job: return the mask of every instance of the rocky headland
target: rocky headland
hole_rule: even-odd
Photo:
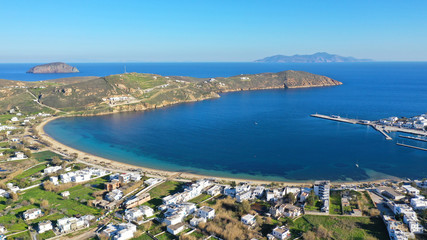
[[[103,77],[75,77],[33,82],[27,82],[7,80],[0,80],[0,112],[5,112],[12,108],[18,108],[22,112],[43,112],[80,115],[93,115],[132,111],[140,111],[158,108],[185,102],[192,102],[221,97],[221,93],[227,92],[266,89],[279,89],[335,86],[343,84],[328,77],[301,71],[289,70],[275,73],[244,74],[230,77],[200,78],[177,76],[163,76],[155,74],[133,73],[120,74]]]

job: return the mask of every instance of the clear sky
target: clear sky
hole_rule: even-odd
[[[351,1],[339,0],[335,1],[321,0],[306,1],[302,0],[286,1],[237,0],[187,1],[183,0],[165,1],[84,0],[62,1],[55,0],[45,1],[0,0],[0,62],[46,62],[55,61],[78,62],[118,62],[137,61],[144,62],[251,61],[271,55],[311,54],[317,52],[326,52],[361,58],[370,58],[381,61],[427,61],[427,0],[414,1]]]

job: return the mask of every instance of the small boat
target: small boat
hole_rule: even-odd
[[[359,168],[359,165],[357,164],[354,165],[358,168]]]
[[[253,123],[256,125],[258,125],[258,123],[256,122]]]

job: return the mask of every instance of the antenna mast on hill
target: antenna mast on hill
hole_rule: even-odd
[[[124,67],[124,73],[126,74],[127,73],[126,70],[126,64]]]

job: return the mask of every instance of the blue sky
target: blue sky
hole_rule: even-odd
[[[302,1],[254,1],[248,0],[182,1],[109,1],[105,0],[67,1],[18,1],[0,1],[0,62],[43,62],[56,61],[79,62],[121,62],[134,61],[147,62],[250,61],[276,54],[309,54],[317,52],[326,52],[361,58],[370,58],[381,61],[427,61],[427,1],[332,1],[324,0]]]

